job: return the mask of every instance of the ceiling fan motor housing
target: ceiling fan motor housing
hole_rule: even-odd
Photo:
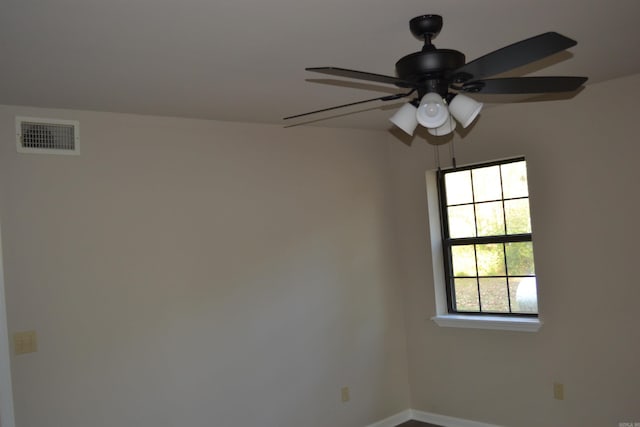
[[[448,89],[452,79],[452,72],[465,64],[465,55],[458,51],[447,49],[434,49],[432,50],[416,52],[405,56],[398,61],[395,66],[397,74],[400,79],[414,83],[418,87],[419,95],[423,95],[422,91],[429,92],[435,92],[444,97],[448,93]]]

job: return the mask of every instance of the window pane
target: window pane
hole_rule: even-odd
[[[504,257],[504,253],[503,244],[483,244],[481,245],[476,245],[476,249],[478,270],[478,276],[506,276]]]
[[[449,205],[472,203],[473,199],[471,183],[471,172],[468,170],[456,172],[448,173],[445,176],[445,183],[447,203]]]
[[[477,283],[476,279],[470,279],[455,279],[455,293],[456,309],[459,311],[468,311],[479,312],[480,310],[478,292]]]
[[[510,276],[531,275],[535,274],[532,242],[515,242],[515,243],[506,243],[506,255],[508,270]]]
[[[509,285],[512,309],[513,312],[522,313],[538,313],[537,300],[537,294],[536,277],[527,277],[525,278],[509,278]]]
[[[482,308],[482,312],[488,312],[509,313],[509,305],[507,289],[507,283],[506,278],[487,278],[483,279],[479,279],[481,304]]]
[[[528,197],[527,173],[526,168],[526,161],[521,161],[501,165],[504,197],[505,198]]]
[[[453,246],[451,249],[452,253],[453,275],[457,277],[464,276],[476,276],[476,262],[475,258],[474,245],[461,245],[459,246]]]
[[[507,234],[520,234],[531,233],[531,229],[529,205],[528,199],[518,199],[512,200],[505,201],[505,210]]]
[[[476,210],[477,230],[478,236],[487,236],[504,235],[505,233],[504,216],[502,202],[489,202],[487,203],[480,203],[476,205]]]
[[[449,233],[450,238],[475,237],[475,219],[473,205],[464,205],[462,206],[448,207]]]
[[[473,187],[475,202],[498,200],[502,199],[502,194],[500,176],[500,166],[492,166],[490,167],[485,167],[472,170],[473,180]]]
[[[450,305],[456,312],[464,314],[483,313],[507,314],[511,313],[537,315],[537,303],[533,249],[531,241],[531,224],[526,161],[519,159],[482,164],[463,170],[444,171],[441,200],[445,204],[440,206],[446,218],[443,228],[448,232],[445,244],[447,249],[446,272],[447,294]]]

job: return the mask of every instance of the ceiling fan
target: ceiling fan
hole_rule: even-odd
[[[424,15],[413,18],[409,23],[411,34],[424,41],[423,50],[404,56],[395,63],[397,77],[335,67],[325,67],[305,68],[309,71],[336,76],[394,85],[409,91],[326,108],[286,117],[287,120],[374,101],[389,101],[415,96],[412,100],[403,106],[389,120],[409,135],[413,135],[418,124],[425,126],[432,135],[446,135],[456,128],[456,120],[464,127],[469,126],[480,112],[483,105],[462,93],[499,94],[532,94],[575,91],[586,81],[587,77],[522,77],[488,78],[547,57],[576,45],[576,41],[555,32],[547,32],[512,44],[487,54],[467,63],[464,54],[456,50],[436,48],[432,42],[442,29],[443,19],[438,15]]]

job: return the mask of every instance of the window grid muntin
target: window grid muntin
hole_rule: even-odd
[[[438,171],[438,191],[440,203],[441,227],[443,246],[445,270],[447,303],[449,312],[478,315],[520,316],[527,317],[537,317],[538,313],[521,313],[512,311],[510,283],[509,278],[537,277],[534,275],[509,275],[506,251],[506,243],[531,241],[531,233],[507,234],[507,227],[505,201],[523,199],[529,199],[529,194],[525,197],[513,197],[505,199],[502,168],[500,166],[500,193],[504,197],[500,200],[491,200],[476,202],[473,181],[473,170],[488,167],[525,161],[524,157],[507,160],[492,162],[464,167]],[[506,284],[509,312],[490,312],[482,311],[482,296],[480,290],[480,278],[506,278]],[[478,236],[478,223],[475,205],[482,203],[487,203],[501,201],[504,219],[504,235]],[[505,269],[505,276],[479,276],[478,267],[477,244],[501,243],[502,247]],[[476,232],[474,237],[450,238],[448,215],[448,207],[455,206],[468,205],[473,204],[474,212],[474,225]],[[446,199],[446,188],[445,177],[448,173],[470,170],[470,182],[473,202],[448,205]],[[475,278],[480,312],[470,311],[459,311],[455,305],[455,278]],[[451,247],[464,244],[472,244],[474,248],[474,254],[476,270],[476,276],[454,276]]]
[[[452,204],[447,205],[447,208],[452,207],[464,206],[471,205],[476,205],[489,203],[493,203],[503,201],[523,200],[527,200],[530,198],[527,196],[523,196],[519,197],[515,197],[500,199],[495,199],[477,202],[462,203]]]

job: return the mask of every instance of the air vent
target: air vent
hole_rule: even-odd
[[[21,153],[79,155],[79,122],[75,121],[54,119],[46,119],[27,117],[16,117],[17,151]]]

